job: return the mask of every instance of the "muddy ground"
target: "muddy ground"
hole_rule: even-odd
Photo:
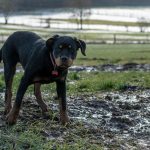
[[[140,71],[149,72],[150,70],[150,64],[143,64],[131,63],[128,63],[124,64],[106,64],[94,66],[73,66],[69,68],[69,71],[73,71],[77,72],[84,71],[90,72],[95,71],[110,72],[116,72],[131,71]],[[22,72],[23,70],[21,66],[17,66],[17,72]],[[3,73],[4,71],[3,67],[0,67],[0,73]]]
[[[121,149],[126,150],[135,149],[142,150],[150,150],[150,90],[146,90],[142,91],[136,91],[114,92],[108,92],[103,93],[99,92],[96,94],[89,94],[69,96],[68,99],[68,107],[70,119],[70,125],[64,129],[59,123],[57,119],[52,119],[54,120],[49,123],[49,127],[41,130],[41,134],[48,140],[56,140],[61,142],[68,137],[68,133],[72,133],[73,135],[78,137],[86,135],[90,140],[91,143],[95,143],[107,149]],[[18,121],[28,124],[38,120],[43,121],[49,120],[42,117],[40,108],[35,101],[35,98],[30,95],[24,98],[22,110]],[[48,106],[52,109],[53,113],[57,115],[54,118],[58,115],[58,105],[57,101],[52,98],[51,101],[47,101]],[[0,108],[0,131],[5,127],[5,123],[2,119],[3,112]],[[80,132],[75,130],[75,128],[78,124],[82,125],[82,129]],[[45,95],[45,100],[47,96],[49,95]],[[1,102],[1,106],[3,106],[2,101]],[[1,94],[1,98],[4,96]]]
[[[99,145],[100,147],[104,147],[104,149],[113,149],[129,150],[133,149],[142,150],[150,150],[150,90],[138,89],[127,88],[127,90],[122,92],[97,92],[97,94],[76,94],[72,96],[68,96],[68,108],[70,119],[70,124],[65,128],[59,124],[58,117],[58,104],[57,100],[54,100],[54,96],[52,96],[47,93],[43,93],[44,99],[46,99],[47,104],[52,111],[54,115],[51,119],[45,118],[42,116],[41,111],[35,100],[35,97],[31,95],[26,95],[23,101],[23,105],[18,122],[23,122],[27,126],[32,123],[38,121],[45,122],[46,124],[45,128],[41,130],[41,135],[43,135],[46,140],[56,140],[61,143],[66,141],[71,142],[74,142],[67,139],[67,138],[73,135],[77,138],[84,137],[89,139],[90,143]],[[140,64],[136,64],[114,65],[109,64],[92,67],[79,67],[77,66],[70,68],[70,71],[102,71],[111,72],[139,70],[144,71],[150,71],[150,65],[146,64],[138,65]],[[2,118],[4,105],[4,101],[0,100],[0,132],[4,129],[6,125]],[[4,98],[4,93],[0,93],[0,99],[5,99]],[[18,72],[22,71],[19,67]]]
[[[70,71],[85,71],[89,72],[94,71],[112,72],[116,72],[131,71],[142,71],[146,72],[150,71],[150,64],[143,64],[131,63],[128,63],[124,64],[106,64],[94,66],[74,66],[70,68]]]

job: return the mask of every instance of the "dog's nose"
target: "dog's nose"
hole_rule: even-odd
[[[69,58],[64,56],[60,58],[62,59],[61,60],[62,62],[66,62],[68,59]]]

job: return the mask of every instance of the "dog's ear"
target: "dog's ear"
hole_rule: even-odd
[[[86,43],[82,40],[77,39],[75,37],[75,41],[76,40],[78,49],[81,49],[81,53],[85,56],[86,56],[85,49],[86,51]]]
[[[57,39],[59,36],[60,35],[55,35],[53,36],[46,41],[46,46],[47,48],[51,48],[53,44]]]

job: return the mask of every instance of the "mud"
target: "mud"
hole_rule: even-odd
[[[102,145],[106,149],[115,149],[114,146],[118,149],[122,149],[126,150],[131,149],[142,149],[146,150],[150,149],[150,91],[145,90],[143,91],[127,91],[120,93],[121,92],[98,93],[93,95],[89,94],[69,96],[68,99],[68,107],[70,119],[70,124],[67,129],[67,130],[62,127],[58,126],[58,102],[52,98],[51,101],[47,101],[49,108],[55,114],[53,118],[56,122],[54,122],[54,126],[52,128],[52,121],[49,125],[49,128],[46,128],[41,131],[41,134],[48,140],[52,140],[56,139],[62,142],[70,132],[77,136],[81,136],[76,129],[77,124],[82,124],[82,134],[87,134],[88,138],[95,143]],[[24,98],[22,110],[18,122],[24,122],[30,124],[31,122],[38,121],[48,120],[41,115],[41,111],[35,100],[31,95]],[[0,123],[0,131],[5,125],[5,123],[1,118]],[[2,118],[3,104],[1,100],[0,107],[0,114]],[[44,100],[50,97],[48,94],[44,94]],[[3,97],[3,93],[1,96]]]
[[[71,71],[75,71],[79,72],[80,71],[85,71],[89,72],[96,71],[111,72],[116,72],[131,71],[138,71],[149,72],[150,70],[150,64],[142,64],[130,63],[126,63],[128,64],[120,65],[122,64],[116,65],[118,64],[114,65],[116,64],[108,64],[93,66],[74,66],[69,69]]]
[[[132,93],[128,92],[122,93],[117,92],[115,93],[110,93],[98,94],[97,97],[93,96],[86,96],[86,95],[81,98],[75,98],[74,102],[73,103],[73,107],[69,104],[70,109],[70,113],[73,118],[77,120],[82,120],[86,125],[87,123],[90,127],[92,125],[107,132],[113,134],[114,138],[118,138],[122,140],[126,143],[128,140],[135,141],[138,146],[145,149],[149,149],[150,147],[150,96],[150,92],[148,91],[144,91],[139,94],[138,92],[136,93]],[[104,139],[106,145],[108,144]],[[84,98],[87,97],[86,99]]]
[[[102,72],[116,72],[131,71],[138,71],[149,72],[150,70],[150,64],[140,64],[132,63],[128,63],[126,64],[122,64],[124,65],[118,64],[108,64],[93,66],[73,66],[69,68],[69,71],[78,72],[84,71],[89,72],[101,71]],[[19,72],[23,72],[23,70],[21,66],[17,66],[16,72],[19,73]],[[4,71],[3,67],[0,68],[0,73],[3,73]]]

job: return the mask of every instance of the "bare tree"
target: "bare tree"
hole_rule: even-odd
[[[4,16],[5,22],[5,24],[8,24],[8,20],[10,15],[11,15],[11,13],[17,9],[17,2],[20,0],[0,0],[0,6],[1,12]]]
[[[146,19],[147,18],[141,17],[138,22],[138,25],[140,29],[140,32],[145,32],[145,30],[149,25],[150,27],[150,25],[149,21],[148,23]]]
[[[90,11],[89,7],[91,3],[91,0],[75,0],[77,1],[73,1],[71,4],[71,6],[75,8],[74,13],[74,15],[73,16],[77,18],[78,19],[76,19],[78,24],[80,24],[80,28],[82,31],[83,27],[83,22],[84,18],[89,16],[90,15]]]

